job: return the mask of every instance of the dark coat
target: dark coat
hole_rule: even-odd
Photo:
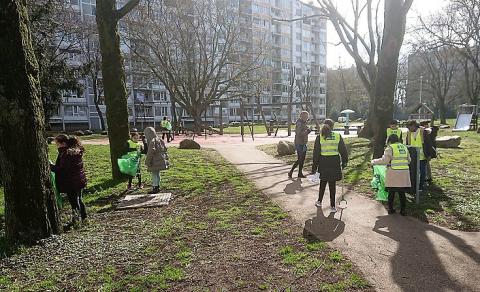
[[[434,146],[435,143],[436,145],[435,139],[437,135],[438,131],[437,129],[432,135],[429,130],[423,129],[423,142],[424,140],[423,150],[425,157],[430,158],[434,158],[438,155],[436,155],[436,150]],[[407,131],[406,141],[406,145],[411,145],[411,141],[409,140],[409,136]]]
[[[58,149],[59,153],[57,157],[55,165],[51,165],[51,169],[56,175],[56,184],[57,190],[61,193],[67,193],[76,192],[86,187],[87,183],[86,175],[85,174],[82,156],[83,156],[83,149],[73,148],[68,149],[65,147]]]
[[[344,141],[341,136],[338,149],[340,155],[330,156],[322,156],[321,151],[320,136],[318,135],[316,139],[313,154],[313,159],[312,172],[320,172],[320,179],[326,181],[338,181],[342,180],[342,167],[345,168],[348,162],[348,153]]]

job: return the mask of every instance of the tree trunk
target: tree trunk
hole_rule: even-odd
[[[102,58],[102,75],[103,77],[109,140],[110,144],[110,152],[112,168],[112,178],[118,179],[122,177],[118,167],[117,160],[124,154],[125,148],[125,144],[129,137],[129,126],[127,100],[127,93],[125,81],[125,74],[123,66],[123,60],[121,55],[118,28],[118,19],[116,11],[116,0],[104,0],[97,2],[97,15],[96,20],[99,33],[100,46]]]
[[[441,124],[445,125],[446,123],[446,111],[445,98],[444,96],[442,97],[438,97],[437,100],[437,104],[440,121]]]
[[[97,76],[91,76],[92,80],[92,87],[94,94],[94,103],[97,113],[99,117],[101,130],[105,130],[105,123],[104,119],[103,114],[99,106],[99,97],[98,88],[97,84],[98,78]]]
[[[47,146],[44,136],[45,130],[45,123],[39,85],[38,66],[32,47],[27,11],[25,1],[6,0],[0,2],[0,41],[2,48],[0,60],[0,150],[1,180],[4,186],[5,204],[5,229],[7,240],[13,244],[17,243],[30,244],[60,232],[60,225],[54,192],[51,185]]]
[[[386,138],[386,130],[390,122],[393,118],[395,85],[396,84],[399,53],[404,39],[407,12],[403,6],[403,1],[393,0],[385,0],[385,19],[390,20],[385,22],[383,36],[382,46],[378,60],[378,72],[375,84],[380,85],[375,87],[374,113],[372,126],[374,131],[374,145],[373,154],[374,158],[378,158],[382,156],[384,150]]]

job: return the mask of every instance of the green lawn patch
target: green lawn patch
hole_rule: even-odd
[[[85,197],[90,215],[89,223],[79,228],[47,240],[40,245],[22,249],[6,258],[0,260],[0,290],[35,291],[41,290],[64,291],[170,291],[225,291],[243,288],[247,291],[258,290],[309,291],[326,283],[342,283],[347,290],[373,290],[368,286],[358,288],[351,282],[351,278],[359,273],[355,266],[346,259],[336,263],[330,260],[330,253],[335,252],[322,242],[307,243],[302,237],[302,231],[289,215],[259,191],[233,166],[229,164],[212,150],[170,150],[171,169],[162,174],[161,185],[162,191],[170,191],[174,195],[170,205],[160,208],[117,211],[112,210],[116,200],[124,194],[125,182],[111,180],[109,176],[109,157],[108,146],[98,146],[86,145],[85,165],[89,182]],[[147,186],[150,181],[149,175],[144,172],[143,176]],[[55,153],[55,149],[51,148],[51,158]]]
[[[458,135],[462,137],[462,143],[460,149],[440,149],[440,157],[431,161],[432,171],[434,182],[422,197],[419,205],[415,204],[414,196],[409,196],[407,210],[409,214],[427,222],[431,222],[454,229],[469,231],[480,231],[480,172],[480,157],[478,150],[480,143],[480,134],[473,132],[458,132],[452,133],[450,129],[440,130],[439,136]],[[369,164],[372,157],[372,151],[368,146],[369,140],[358,138],[345,138],[350,160],[345,171],[345,183],[349,188],[373,198],[375,193],[371,190],[370,184],[372,177],[372,171]],[[277,157],[276,145],[261,145],[259,149],[288,163],[293,163],[296,159],[296,155]],[[306,160],[305,169],[310,170],[312,162],[313,142],[310,142]]]

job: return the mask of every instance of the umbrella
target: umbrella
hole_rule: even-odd
[[[353,113],[355,113],[355,111],[348,109],[341,111],[341,114],[345,114],[346,116],[346,121],[345,125],[348,126],[349,126],[349,115]]]

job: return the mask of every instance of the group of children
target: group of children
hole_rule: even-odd
[[[420,189],[423,189],[427,175],[428,161],[435,156],[435,150],[432,144],[432,132],[415,121],[408,121],[406,125],[408,129],[405,144],[403,144],[403,135],[397,120],[393,120],[387,130],[387,146],[382,157],[371,161],[371,165],[387,165],[385,187],[389,194],[388,199],[388,213],[392,214],[396,212],[393,205],[395,196],[398,192],[400,199],[400,215],[406,215],[406,192],[410,192],[412,186],[410,168],[411,159],[408,147],[418,148],[420,167]],[[327,119],[316,139],[313,154],[312,174],[319,173],[320,182],[319,197],[315,205],[321,208],[326,186],[329,185],[331,212],[336,212],[335,202],[336,182],[343,179],[343,170],[348,164],[348,153],[341,135],[333,131],[334,121]],[[295,168],[299,166],[298,178],[305,177],[301,171],[307,150],[308,132],[305,127],[300,127],[296,134],[295,142],[298,158],[288,175],[290,179]],[[296,123],[304,125],[308,119],[308,112],[302,112],[300,121]]]
[[[135,130],[130,133],[130,138],[126,144],[128,153],[134,152],[139,154],[138,159],[137,173],[136,176],[138,180],[138,188],[143,188],[141,176],[141,154],[146,154],[145,163],[147,170],[151,173],[152,181],[152,190],[147,194],[155,194],[159,192],[160,186],[160,171],[168,169],[169,165],[167,149],[163,140],[157,134],[153,127],[149,127],[144,130],[144,135],[142,136]],[[131,190],[132,186],[133,176],[130,176],[128,182],[127,189]]]
[[[86,207],[82,199],[82,193],[87,184],[87,180],[85,172],[83,160],[84,148],[77,137],[60,134],[54,140],[58,150],[58,155],[55,164],[52,163],[50,167],[55,174],[56,187],[58,192],[66,194],[69,202],[72,208],[72,223],[74,224],[80,221],[85,221],[87,217]],[[169,165],[167,149],[163,140],[157,136],[155,129],[153,127],[149,127],[144,130],[144,136],[141,137],[136,130],[131,132],[130,138],[126,143],[126,153],[137,152],[140,159],[141,153],[146,154],[145,164],[152,177],[152,189],[149,194],[159,193],[160,187],[160,171],[168,169]],[[141,177],[141,172],[140,165],[138,165],[137,175],[139,188],[143,188]],[[128,189],[132,189],[133,175],[128,179]]]

